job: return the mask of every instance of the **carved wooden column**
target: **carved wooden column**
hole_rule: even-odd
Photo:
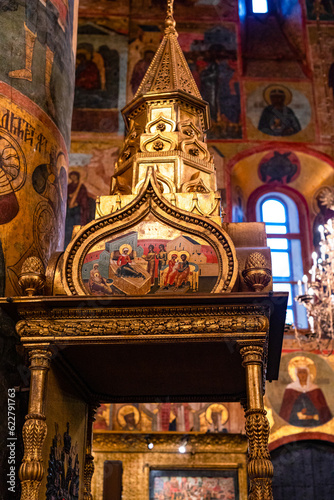
[[[93,497],[91,493],[91,483],[95,467],[94,466],[94,458],[92,454],[93,430],[93,424],[95,420],[95,414],[97,409],[99,405],[89,405],[88,413],[87,436],[87,440],[85,460],[84,473],[84,485],[83,500],[93,500]]]
[[[258,346],[245,346],[240,350],[243,360],[243,365],[246,371],[247,397],[248,401],[246,413],[246,433],[249,443],[248,475],[250,479],[250,485],[249,500],[273,500],[272,485],[273,467],[268,448],[268,443],[270,428],[263,402],[262,380],[263,348]]]
[[[21,483],[21,500],[38,500],[38,492],[40,484],[44,474],[44,470],[42,456],[42,448],[47,431],[46,418],[44,412],[46,389],[47,373],[50,366],[51,352],[46,349],[35,349],[30,352],[30,366],[31,374],[29,404],[28,414],[22,431],[24,446],[24,455],[19,472],[19,476]]]

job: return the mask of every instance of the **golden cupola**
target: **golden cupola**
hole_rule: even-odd
[[[100,197],[97,214],[101,216],[111,211],[118,209],[131,201],[141,191],[149,166],[153,169],[160,189],[166,199],[174,205],[188,211],[208,216],[221,225],[220,210],[220,197],[217,192],[215,170],[212,157],[205,141],[205,133],[210,125],[209,105],[202,98],[177,40],[178,36],[173,15],[173,2],[169,0],[163,39],[133,99],[122,111],[127,131],[125,141],[115,166],[115,172],[111,184],[111,197]]]

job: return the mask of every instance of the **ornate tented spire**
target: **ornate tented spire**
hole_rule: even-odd
[[[111,180],[111,197],[101,197],[97,212],[100,216],[110,211],[118,210],[134,200],[145,184],[145,180],[149,172],[153,172],[162,196],[176,206],[211,218],[221,225],[220,208],[220,197],[216,189],[216,178],[213,160],[206,142],[205,132],[210,126],[209,104],[203,100],[178,42],[173,15],[173,0],[167,0],[167,11],[164,37],[153,59],[135,96],[122,112],[127,128],[127,134],[115,166],[115,173]]]
[[[177,40],[178,35],[175,26],[176,24],[173,15],[173,0],[167,0],[167,15],[165,21],[165,33],[159,48],[154,57],[136,93],[135,98],[143,94],[151,92],[168,92],[181,90],[201,99],[200,93],[179,44]]]

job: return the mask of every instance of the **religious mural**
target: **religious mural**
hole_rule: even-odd
[[[304,48],[305,47],[302,19],[302,9],[299,0],[281,0],[274,15],[267,17],[265,23],[261,17],[248,15],[247,24],[241,23],[242,37],[242,46],[243,65],[245,73],[248,77],[277,78],[293,78],[304,79],[311,76],[308,66]]]
[[[322,139],[329,140],[333,133],[332,112],[334,101],[334,27],[325,25],[321,27],[321,38],[318,27],[314,26],[309,26],[308,31],[310,43],[312,66],[314,82],[314,88],[316,107],[320,128],[320,134]]]
[[[26,173],[27,169],[26,165],[25,156],[19,144],[13,136],[7,131],[3,129],[0,132],[1,163],[0,166],[0,224],[5,224],[11,221],[17,214],[19,210],[19,207],[15,193],[17,191],[24,185],[26,178]]]
[[[249,83],[247,86],[250,90],[247,101],[248,137],[266,139],[277,137],[286,139],[301,140],[306,140],[310,137],[314,137],[314,128],[311,122],[312,114],[312,110],[310,102],[309,88],[297,83],[287,85],[284,83],[269,84],[266,86]]]
[[[79,7],[79,17],[93,17],[98,18],[118,16],[128,16],[130,11],[130,0],[99,0],[98,2],[90,0],[80,0]]]
[[[170,500],[188,498],[195,500],[211,500],[215,499],[238,500],[239,498],[237,470],[195,470],[151,470],[150,475],[150,500]]]
[[[307,14],[307,18],[310,20],[316,20],[317,16],[321,21],[329,21],[334,22],[334,6],[332,0],[305,0],[306,4]],[[317,6],[319,9],[317,14]]]
[[[262,182],[287,184],[296,179],[300,172],[300,162],[297,156],[293,152],[287,151],[274,150],[263,157],[259,163],[258,174]]]
[[[94,431],[116,431],[151,432],[201,432],[205,433],[210,432],[238,432],[242,430],[244,422],[242,408],[238,405],[226,403],[167,403],[116,404],[101,404],[97,411],[96,418],[94,425]]]
[[[235,26],[227,23],[219,26],[209,27],[201,34],[198,33],[198,26],[194,27],[194,32],[184,31],[181,23],[179,29],[179,42],[203,99],[209,103],[212,122],[212,125],[207,135],[208,139],[237,139],[242,137],[240,90],[238,67],[237,46]]]
[[[246,222],[246,206],[243,192],[240,186],[236,186],[233,190],[232,207],[232,221],[237,223],[242,222]]]
[[[119,147],[105,147],[104,149],[100,148],[94,149],[91,154],[79,153],[71,153],[69,161],[70,165],[69,170],[66,219],[65,224],[65,249],[70,242],[72,235],[74,226],[79,225],[83,226],[95,218],[96,198],[99,196],[108,195],[110,190],[110,179],[114,172],[114,163],[118,156],[119,151]]]
[[[0,26],[2,34],[2,50],[0,56],[1,80],[24,94],[39,106],[54,119],[66,141],[70,139],[70,127],[69,118],[71,113],[72,95],[74,80],[72,71],[74,54],[72,49],[73,19],[74,0],[66,2],[60,2],[53,0],[45,3],[40,0],[27,0],[22,2],[12,2],[8,8],[2,8],[2,14],[0,18]],[[43,76],[40,70],[41,65],[45,68]],[[7,57],[9,52],[12,57]],[[14,31],[16,36],[12,36]]]
[[[279,380],[271,383],[267,389],[267,398],[272,408],[281,419],[287,424],[297,427],[301,427],[305,428],[321,426],[327,423],[333,418],[334,406],[334,397],[330,388],[334,378],[333,371],[329,364],[322,358],[313,354],[303,352],[301,353],[296,352],[287,354],[282,357]]]
[[[72,169],[69,173],[68,195],[67,202],[67,208],[65,226],[65,247],[70,242],[74,226],[78,225],[83,226],[95,218],[95,199],[89,196],[86,185],[82,181],[80,172]]]
[[[162,38],[162,33],[160,25],[158,23],[145,21],[136,21],[131,19],[130,23],[129,44],[128,80],[127,87],[127,102],[129,102],[134,96],[150,64]]]
[[[12,99],[1,96],[0,103],[0,220],[2,249],[7,268],[7,294],[20,293],[17,282],[23,261],[31,255],[39,256],[45,265],[53,252],[63,244],[63,228],[66,206],[66,182],[68,163],[65,144],[63,138],[54,124],[43,112],[28,99],[21,97],[21,106],[14,105]],[[13,233],[20,242],[18,246],[13,246]],[[30,227],[32,231],[26,231],[25,227]],[[8,94],[13,91],[8,87]],[[28,109],[22,108],[24,103]]]
[[[74,109],[72,121],[72,130],[79,131],[112,132],[119,132],[118,110],[125,106],[125,82],[127,65],[128,35],[128,22],[126,18],[108,19],[108,23],[103,19],[93,22],[85,21],[80,23],[78,30],[78,43],[76,55],[75,89],[74,100]]]
[[[178,40],[203,99],[209,102],[212,122],[212,126],[208,132],[208,139],[237,139],[242,137],[240,91],[238,65],[236,32],[234,24],[228,23],[219,26],[205,25],[199,30],[198,24],[191,23],[183,24],[179,22],[177,28],[179,35]],[[130,43],[129,56],[128,91],[128,99],[132,98],[136,92],[148,68],[159,45],[162,35],[159,25],[153,24],[140,24],[132,22],[131,27],[131,32],[137,35],[134,41]]]
[[[233,0],[184,0],[181,2],[175,2],[174,8],[175,18],[180,20],[182,19],[195,20],[199,19],[204,20],[222,21],[226,19],[231,19],[236,20],[238,15],[238,4]],[[137,0],[131,3],[131,14],[136,17],[145,18],[147,17],[146,13],[149,12],[151,16],[161,20],[166,12],[166,4],[165,0]]]
[[[77,500],[79,497],[79,475],[80,467],[78,455],[78,443],[73,444],[71,436],[69,432],[69,423],[67,423],[67,427],[62,436],[59,430],[58,424],[55,423],[55,432],[50,450],[46,490],[46,500],[53,500],[63,498],[69,500]]]
[[[142,295],[149,293],[172,294],[178,293],[209,292],[213,289],[219,273],[217,257],[215,251],[202,238],[194,237],[173,229],[157,221],[145,220],[128,232],[117,236],[113,238],[107,237],[93,246],[85,256],[82,269],[82,279],[88,293],[95,295],[117,295],[121,294]]]

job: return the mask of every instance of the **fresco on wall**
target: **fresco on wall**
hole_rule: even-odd
[[[187,26],[187,31],[183,31],[183,25],[179,25],[179,42],[201,94],[203,99],[209,103],[212,122],[212,125],[207,135],[208,139],[237,139],[242,137],[240,93],[240,87],[238,79],[238,64],[236,34],[234,25],[226,23],[220,26],[206,27],[202,34],[198,34],[198,25],[193,27],[193,32]]]
[[[334,21],[334,3],[330,0],[305,0],[306,3],[307,17],[310,20],[317,20],[317,4],[319,4],[319,13],[318,13],[320,21]]]
[[[244,428],[244,417],[242,408],[238,404],[228,403],[167,403],[113,404],[102,404],[97,411],[96,420],[94,424],[94,431],[106,431],[161,432],[241,432]]]
[[[128,77],[127,90],[127,102],[129,102],[134,96],[152,60],[155,53],[158,48],[163,35],[160,25],[158,23],[145,21],[141,22],[132,20],[130,21],[129,48]]]
[[[95,199],[89,196],[86,185],[82,181],[80,172],[72,169],[69,173],[68,195],[67,200],[67,208],[65,226],[65,247],[67,246],[71,239],[74,226],[78,225],[83,226],[95,218]]]
[[[17,281],[24,260],[32,255],[40,257],[45,266],[52,252],[61,248],[63,241],[66,200],[66,182],[68,165],[65,142],[59,131],[49,117],[28,98],[21,96],[20,106],[15,105],[11,98],[2,95],[0,99],[0,221],[2,248],[7,267],[6,286],[6,294],[11,295],[20,293]],[[13,236],[19,244],[13,246]],[[8,86],[9,94],[13,91]],[[27,226],[32,231],[26,231]]]
[[[20,146],[14,137],[5,130],[2,129],[0,133],[0,155],[1,159],[0,170],[0,224],[5,224],[11,221],[17,214],[19,210],[19,206],[15,192],[22,188],[26,179],[26,169],[27,171],[25,156]]]
[[[314,83],[314,88],[316,107],[316,111],[318,116],[320,128],[320,134],[323,139],[329,140],[333,132],[333,126],[332,113],[334,101],[334,27],[321,25],[321,40],[317,27],[313,26],[308,27]]]
[[[321,239],[319,230],[319,226],[322,226],[326,224],[328,220],[334,218],[334,188],[331,186],[322,186],[315,194],[313,200],[313,207],[316,214],[313,224],[313,243],[315,251],[320,255],[320,241]]]
[[[145,220],[136,226],[130,231],[112,238],[106,238],[94,245],[84,259],[82,270],[82,278],[88,293],[95,295],[117,295],[121,294],[142,295],[149,293],[160,293],[168,295],[178,293],[209,292],[214,288],[219,272],[217,256],[213,248],[201,238],[184,234],[157,221]]]
[[[261,85],[260,86],[250,82],[245,85],[251,90],[248,95],[247,102],[247,111],[248,125],[247,130],[249,138],[272,138],[276,137],[295,140],[307,140],[308,137],[314,137],[313,125],[311,121],[312,114],[310,102],[309,87],[304,87],[304,83],[289,85],[278,83],[265,86]]]
[[[238,12],[238,4],[233,0],[184,0],[181,2],[175,2],[174,7],[174,19],[205,20],[221,21],[227,18],[237,20]],[[163,19],[166,11],[166,0],[136,0],[131,2],[131,15],[146,18],[148,11],[152,17]]]
[[[232,192],[232,221],[236,223],[242,222],[246,222],[246,213],[245,202],[243,192],[240,186],[234,186]]]
[[[2,35],[2,50],[0,56],[1,80],[26,95],[54,119],[66,141],[70,139],[70,125],[69,120],[72,107],[72,92],[74,84],[72,38],[74,1],[62,2],[45,2],[27,0],[22,2],[11,2],[10,8],[3,8],[0,18],[0,27]],[[41,67],[45,68],[42,72]]]
[[[309,353],[295,353],[286,354],[282,357],[279,380],[273,382],[268,386],[267,393],[267,398],[272,408],[281,419],[292,426],[301,427],[316,427],[325,424],[331,420],[333,416],[334,404],[334,397],[331,390],[331,385],[334,379],[333,370],[325,360],[319,356]]]
[[[207,135],[209,139],[237,139],[242,137],[240,93],[240,87],[238,79],[238,64],[235,25],[228,23],[214,27],[207,25],[201,28],[202,34],[199,30],[199,26],[192,23],[183,24],[179,22],[177,26],[179,35],[178,39],[196,83],[204,100],[208,102],[210,106],[212,125]],[[131,35],[136,38],[130,43],[129,55],[128,96],[129,100],[134,96],[153,58],[162,37],[159,25],[131,23]]]
[[[78,29],[78,41],[76,57],[74,108],[72,123],[72,130],[83,131],[117,132],[119,128],[118,118],[119,114],[118,110],[125,105],[125,99],[124,84],[126,76],[127,50],[127,37],[128,27],[126,19],[122,18],[114,20],[90,22],[89,21],[81,22]]]
[[[97,196],[109,195],[110,186],[110,179],[114,172],[114,164],[119,152],[119,147],[108,147],[104,149],[94,148],[91,154],[77,153],[72,153],[70,157],[69,180],[68,184],[67,207],[65,229],[65,248],[70,242],[74,226],[86,224],[95,218],[95,214],[96,200]],[[83,148],[79,147],[80,151]]]
[[[79,17],[93,17],[97,18],[101,17],[124,16],[129,15],[130,11],[130,0],[99,0],[98,2],[90,0],[80,0],[79,5]]]
[[[248,16],[247,21],[247,30],[243,24],[240,28],[245,31],[242,34],[243,47],[242,51],[245,74],[250,77],[293,78],[304,79],[310,75],[305,54],[305,45],[304,41],[301,6],[299,0],[281,0],[279,10],[273,15],[267,17],[265,23],[259,16]]]
[[[263,183],[271,183],[288,184],[296,179],[300,172],[300,162],[296,155],[292,151],[278,150],[274,150],[263,157],[259,163],[258,174]]]
[[[67,427],[62,437],[57,423],[55,423],[55,432],[50,450],[46,490],[46,500],[52,500],[62,498],[69,500],[76,500],[79,496],[79,479],[80,467],[78,455],[78,443],[73,444],[71,436],[69,432],[69,423],[67,423]]]

